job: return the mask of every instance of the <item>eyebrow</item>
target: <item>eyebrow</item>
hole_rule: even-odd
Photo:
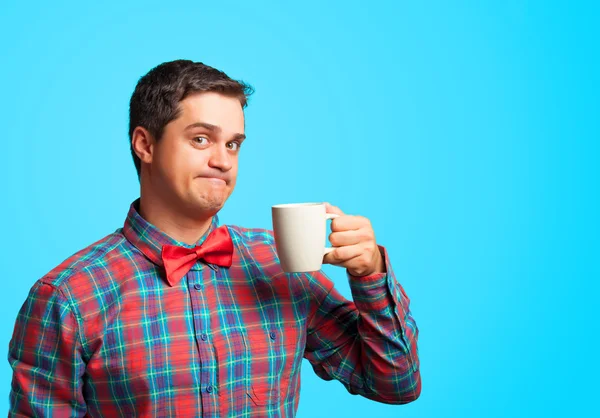
[[[204,122],[197,122],[189,125],[183,130],[187,130],[186,131],[194,128],[201,127],[206,129],[210,131],[213,131],[218,133],[222,132],[222,130],[219,126]],[[246,137],[245,135],[240,133],[237,133],[233,135],[232,139],[235,140],[241,140],[243,141]]]

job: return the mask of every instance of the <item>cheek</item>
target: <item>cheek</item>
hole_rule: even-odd
[[[160,162],[160,168],[163,179],[164,177],[168,183],[175,183],[180,176],[181,165],[177,164],[177,160],[172,156],[174,155],[170,155],[164,157]]]
[[[232,187],[236,184],[238,172],[238,170],[237,163],[231,170],[231,187]]]
[[[169,157],[167,164],[170,173],[168,174],[170,178],[180,181],[188,181],[197,176],[199,172],[198,168],[202,166],[203,162],[202,156],[198,153],[184,152],[180,151],[178,152],[173,152]]]
[[[187,156],[187,159],[185,156],[182,158],[191,170],[195,170],[195,175],[202,173],[204,173],[209,166],[210,154],[207,152],[195,152]]]

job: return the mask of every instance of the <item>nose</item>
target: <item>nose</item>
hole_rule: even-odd
[[[212,147],[212,151],[211,156],[209,160],[209,167],[216,168],[224,172],[228,171],[232,168],[232,164],[231,157],[226,147],[219,145]]]

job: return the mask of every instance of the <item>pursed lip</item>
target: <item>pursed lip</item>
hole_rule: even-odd
[[[198,177],[213,181],[220,181],[226,183],[228,183],[226,179],[220,177],[206,176],[200,176]]]

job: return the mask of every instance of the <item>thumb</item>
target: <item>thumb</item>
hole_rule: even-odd
[[[337,207],[332,205],[325,201],[326,213],[331,213],[335,214],[340,215],[340,216],[345,215],[344,212]]]

